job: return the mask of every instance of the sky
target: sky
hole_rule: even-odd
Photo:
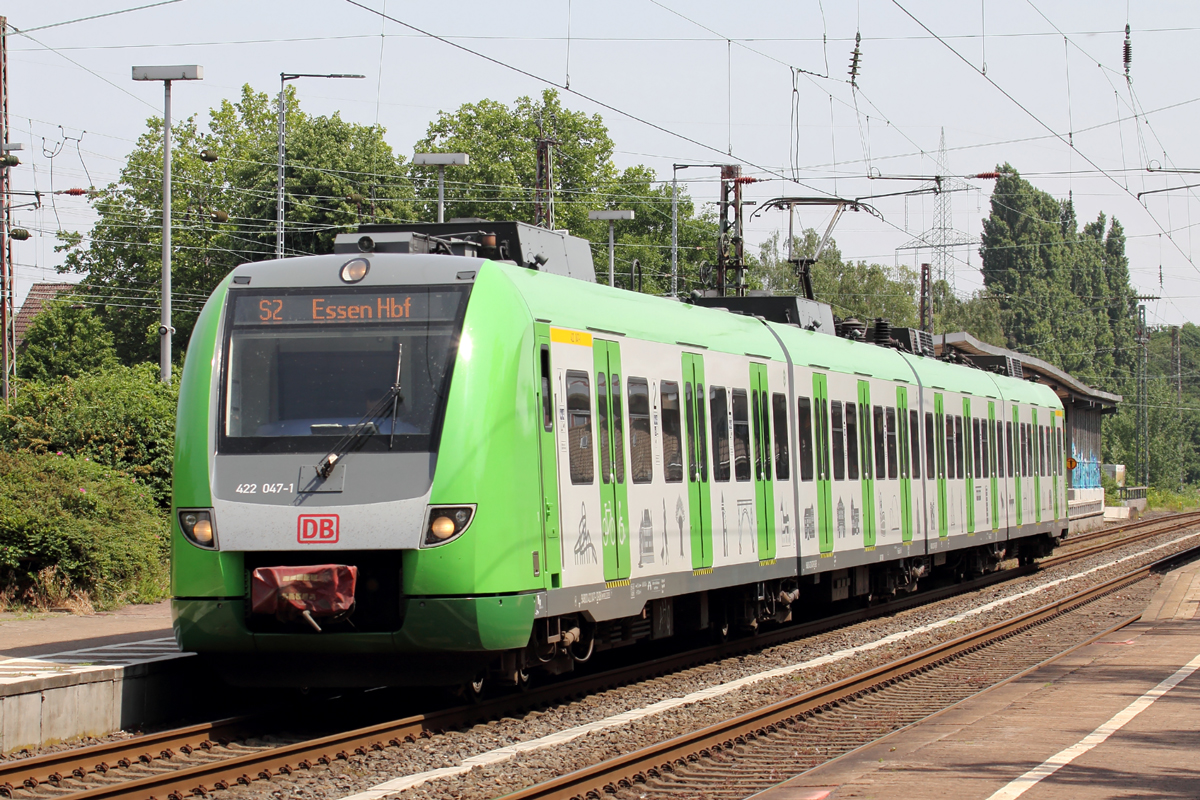
[[[1148,321],[1155,326],[1200,321],[1200,187],[1137,196],[1141,192],[1199,184],[1200,85],[1191,80],[1200,57],[1200,4],[1193,2],[918,0],[799,1],[740,4],[673,0],[545,1],[411,3],[397,0],[174,0],[26,0],[8,5],[8,46],[10,141],[25,146],[12,173],[14,190],[43,192],[41,207],[17,207],[14,220],[35,235],[14,245],[17,306],[33,282],[58,279],[55,231],[88,231],[95,218],[84,198],[48,192],[113,182],[148,119],[162,116],[162,85],[131,81],[133,65],[201,64],[204,81],[174,84],[173,115],[178,120],[237,97],[243,85],[275,95],[280,72],[363,73],[364,80],[297,80],[304,111],[386,128],[385,140],[406,156],[439,113],[487,98],[507,103],[557,87],[569,109],[601,114],[615,143],[617,167],[645,164],[669,182],[674,164],[738,163],[757,181],[744,194],[758,204],[779,196],[822,195],[857,198],[906,192],[938,172],[939,143],[944,134],[948,170],[968,187],[951,195],[952,226],[976,241],[988,208],[991,180],[969,178],[1008,162],[1034,185],[1058,198],[1072,197],[1081,225],[1103,213],[1125,226],[1133,283],[1146,300]],[[833,233],[844,258],[886,264],[931,262],[930,250],[901,249],[934,225],[934,196],[878,197],[869,201],[883,216],[846,212]],[[981,287],[977,244],[953,250],[953,282],[961,294]],[[696,203],[718,200],[717,170],[696,168],[678,172]],[[746,226],[751,248],[788,225],[784,213],[768,210]],[[831,209],[822,206],[799,214],[799,225],[825,230]],[[847,74],[857,36],[862,57],[854,87]],[[1127,80],[1122,54],[1127,24],[1133,51]]]

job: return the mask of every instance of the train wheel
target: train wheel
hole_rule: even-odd
[[[486,691],[484,674],[481,674],[472,680],[466,681],[462,686],[461,693],[465,701],[473,704],[482,702]]]

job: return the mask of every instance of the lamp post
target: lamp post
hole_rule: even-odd
[[[413,165],[438,166],[438,208],[437,223],[444,223],[444,175],[446,166],[464,166],[469,164],[469,156],[465,153],[416,153],[412,161]]]
[[[615,286],[614,269],[614,223],[618,220],[633,220],[635,216],[634,210],[613,210],[609,211],[588,211],[588,219],[593,220],[608,220],[609,258],[609,286]]]
[[[171,382],[172,347],[171,300],[171,92],[172,82],[178,80],[203,80],[203,67],[199,65],[178,65],[174,66],[133,66],[132,79],[136,81],[163,81],[164,87],[163,193],[162,211],[162,290],[160,326],[160,381],[167,384]]]
[[[278,100],[278,154],[277,177],[277,226],[276,259],[282,259],[284,254],[284,238],[285,202],[284,193],[285,159],[286,110],[285,85],[287,81],[303,78],[364,79],[365,75],[353,74],[313,74],[280,72],[281,87]]]

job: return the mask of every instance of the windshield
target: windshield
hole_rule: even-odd
[[[468,292],[467,286],[353,289],[309,289],[266,292],[230,291],[219,450],[226,453],[326,452],[387,396],[400,369],[400,400],[395,405],[394,433],[392,403],[372,421],[363,446],[366,450],[432,451],[440,421]]]

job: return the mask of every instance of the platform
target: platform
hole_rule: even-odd
[[[756,800],[810,800],[944,798],[959,800],[1088,800],[1113,797],[1200,798],[1200,658],[1200,561],[1166,574],[1161,587],[1138,622],[1028,674],[969,699],[937,715],[754,796]]]
[[[131,606],[116,612],[86,616],[65,614],[31,615],[0,614],[0,754],[158,722],[180,712],[180,683],[187,678],[193,660],[179,650],[172,635],[169,602],[148,606]]]

